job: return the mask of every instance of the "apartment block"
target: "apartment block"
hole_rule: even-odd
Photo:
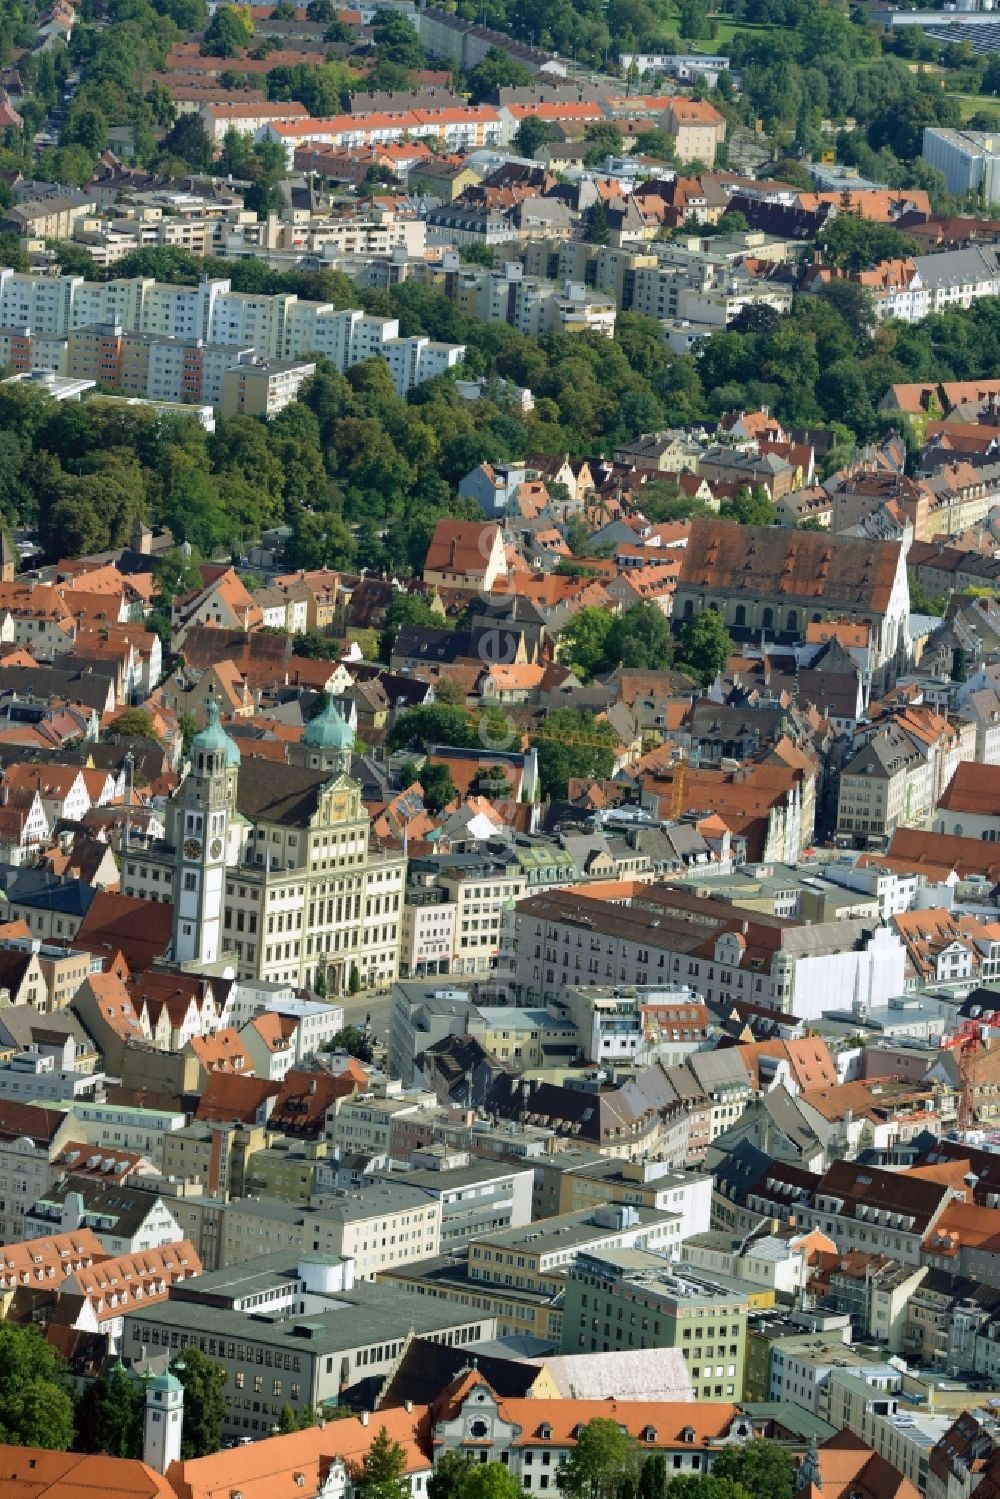
[[[564,1310],[562,1351],[568,1353],[612,1351],[634,1348],[672,1348],[682,1350],[697,1400],[738,1400],[742,1397],[748,1303],[747,1288],[740,1283],[693,1272],[686,1265],[682,1272],[658,1255],[636,1250],[581,1254],[567,1274]]]

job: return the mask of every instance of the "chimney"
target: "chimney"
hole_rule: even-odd
[[[407,1413],[412,1413],[413,1409],[413,1403],[412,1399],[404,1399],[404,1408]]]
[[[369,1418],[369,1414],[367,1411],[363,1411],[360,1417],[361,1423],[364,1427],[368,1427]]]

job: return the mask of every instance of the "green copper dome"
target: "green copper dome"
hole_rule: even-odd
[[[323,709],[310,721],[305,730],[304,743],[308,748],[320,750],[337,750],[347,752],[354,749],[354,734],[333,699],[328,697]]]
[[[209,698],[207,705],[207,724],[192,740],[190,753],[192,757],[200,753],[223,753],[226,768],[239,766],[241,758],[239,749],[236,743],[221,727],[218,703],[215,698]]]

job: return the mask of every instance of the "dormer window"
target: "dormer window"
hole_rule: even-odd
[[[546,1441],[551,1440],[552,1434],[552,1429],[550,1425],[544,1422],[539,1429],[539,1433],[540,1439]]]
[[[686,1426],[682,1429],[681,1436],[682,1441],[687,1444],[693,1444],[695,1440],[695,1430],[689,1426]]]
[[[642,1440],[651,1443],[655,1442],[657,1438],[657,1433],[654,1427],[648,1425],[643,1429],[642,1436]]]

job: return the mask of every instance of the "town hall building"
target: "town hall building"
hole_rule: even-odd
[[[222,728],[215,699],[208,701],[208,723],[191,741],[189,772],[167,807],[165,839],[122,851],[122,891],[130,896],[173,901],[172,959],[179,964],[207,965],[231,961],[238,977],[345,993],[354,978],[365,986],[381,986],[396,977],[406,863],[402,851],[374,849],[360,786],[349,774],[354,735],[332,700],[306,727],[304,767],[241,756],[237,743]]]

